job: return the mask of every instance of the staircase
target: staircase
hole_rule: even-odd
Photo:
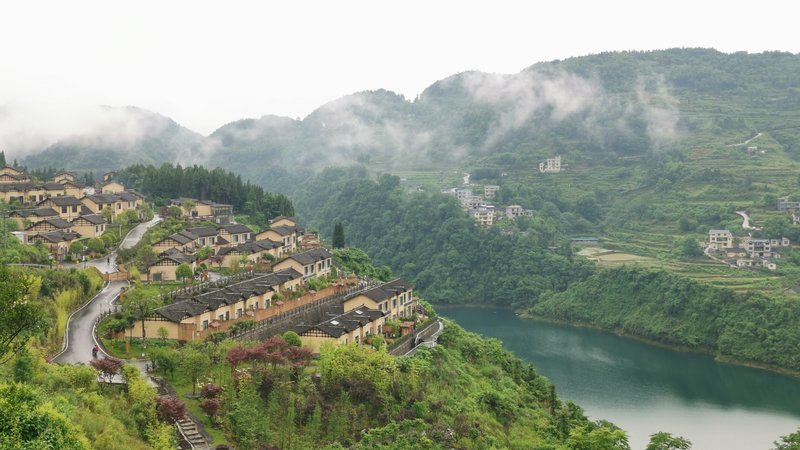
[[[189,443],[192,449],[197,450],[211,450],[211,447],[208,443],[203,435],[198,431],[196,423],[188,417],[176,421],[176,425],[185,441]]]

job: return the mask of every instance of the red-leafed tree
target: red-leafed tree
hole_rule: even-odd
[[[159,417],[162,421],[170,423],[174,422],[187,416],[187,408],[184,402],[178,398],[173,396],[161,396],[157,398],[157,404],[156,408]]]
[[[105,357],[100,359],[95,359],[90,362],[91,367],[97,370],[102,380],[107,383],[110,383],[114,375],[118,374],[122,366],[122,361],[118,359]],[[102,390],[102,383],[101,388]]]
[[[223,388],[217,384],[211,383],[207,383],[201,387],[201,391],[200,394],[202,398],[208,399],[217,398],[222,392]]]
[[[221,404],[219,400],[214,398],[206,398],[199,405],[202,410],[208,415],[212,422],[216,422],[216,418],[221,408]]]

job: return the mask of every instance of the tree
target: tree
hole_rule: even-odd
[[[101,359],[93,359],[89,364],[100,374],[101,378],[105,380],[106,384],[110,382],[114,375],[118,374],[122,366],[122,361],[118,359],[105,357]]]
[[[18,350],[24,346],[28,339],[44,329],[45,322],[45,315],[39,304],[29,297],[30,279],[22,274],[12,273],[6,266],[0,266],[0,364],[5,362],[9,354],[13,356]]]
[[[345,237],[342,222],[337,222],[334,227],[333,233],[332,244],[334,248],[345,248]]]
[[[300,347],[302,344],[300,337],[295,331],[289,330],[282,335],[288,346]]]
[[[690,236],[686,236],[683,240],[681,244],[681,255],[688,257],[697,257],[703,255],[703,250],[698,241],[694,238]]]
[[[41,394],[31,386],[23,384],[0,385],[0,421],[3,425],[0,429],[0,444],[3,448],[22,449],[43,449],[80,450],[91,448],[86,438],[81,432],[78,427],[66,418],[64,414],[60,413],[52,403],[43,403]]]
[[[104,242],[100,238],[94,237],[88,240],[86,245],[89,250],[94,253],[98,253],[102,252],[105,246]]]
[[[186,216],[190,216],[193,209],[195,208],[196,204],[193,200],[184,200],[182,203],[182,208],[184,211]]]
[[[23,346],[17,354],[13,366],[13,378],[15,382],[22,383],[27,383],[33,380],[34,374],[33,358],[27,348],[27,346]]]
[[[157,308],[161,306],[161,301],[157,298],[148,296],[144,294],[139,290],[134,289],[128,293],[123,303],[123,311],[133,316],[135,320],[141,321],[142,333],[142,345],[145,346],[146,333],[145,326],[145,321],[148,316],[154,312]]]
[[[773,443],[775,446],[773,450],[800,450],[800,428],[795,432],[785,436],[782,436],[780,440]]]
[[[7,164],[5,155],[4,151],[0,151],[0,167],[5,167]]]
[[[187,414],[187,408],[184,402],[174,396],[159,396],[156,400],[156,407],[159,418],[163,421],[169,423],[173,423],[178,420],[186,418]]]
[[[650,436],[650,440],[645,450],[687,450],[691,449],[691,442],[686,439],[679,436],[674,438],[670,433],[663,432],[659,432]]]
[[[184,374],[192,380],[192,396],[196,395],[196,390],[197,380],[209,370],[211,366],[211,362],[208,356],[205,354],[192,347],[187,347],[182,353],[180,367]]]
[[[114,214],[113,209],[109,206],[107,206],[100,211],[101,216],[105,219],[107,223],[111,223],[114,216]]]
[[[69,253],[73,255],[77,255],[83,253],[84,249],[84,245],[79,241],[76,241],[69,245],[68,252]]]
[[[164,342],[169,335],[169,332],[167,328],[162,326],[158,328],[157,332],[159,336],[159,338]]]
[[[183,280],[192,277],[192,269],[190,265],[186,263],[181,263],[183,264],[178,265],[176,269],[176,278],[179,280]]]

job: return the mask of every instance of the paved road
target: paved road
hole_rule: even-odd
[[[127,282],[118,281],[110,283],[84,307],[74,313],[70,320],[67,332],[67,345],[66,350],[54,358],[54,362],[65,363],[89,363],[92,359],[91,350],[96,343],[94,332],[95,320],[100,314],[112,308],[112,302],[119,293],[122,287],[127,286]],[[107,356],[101,349],[100,357]]]
[[[735,211],[735,213],[743,218],[742,228],[744,229],[753,230],[759,230],[762,228],[755,227],[750,225],[750,218],[746,211]]]
[[[141,239],[146,231],[150,228],[154,226],[162,220],[161,216],[156,215],[149,222],[143,223],[139,225],[134,228],[127,234],[125,238],[121,244],[121,248],[125,249],[130,248],[137,244]]]
[[[69,320],[66,339],[66,349],[54,358],[54,362],[65,363],[87,363],[92,360],[91,350],[96,343],[94,332],[95,321],[103,312],[112,309],[112,302],[118,295],[122,287],[127,286],[127,282],[118,281],[110,283],[82,308],[74,313]],[[145,231],[159,222],[161,218],[157,216],[153,220],[136,226],[125,238],[122,243],[122,247],[129,248],[136,244],[142,237]],[[87,261],[86,265],[96,267],[102,272],[116,272],[116,251],[107,258],[103,258]],[[100,357],[107,356],[101,349]]]

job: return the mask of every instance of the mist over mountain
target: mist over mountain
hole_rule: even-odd
[[[134,108],[107,108],[83,122],[75,121],[74,131],[47,142],[44,126],[31,128],[24,137],[10,132],[14,127],[0,125],[0,146],[14,155],[25,151],[24,163],[32,167],[51,165],[72,169],[103,170],[134,163],[157,163],[205,164],[233,170],[271,189],[286,191],[286,185],[326,166],[363,164],[383,170],[477,164],[534,168],[542,159],[558,153],[575,165],[591,165],[652,152],[703,144],[708,135],[729,136],[732,141],[756,131],[796,127],[800,105],[800,56],[787,53],[727,54],[708,49],[673,49],[647,52],[614,52],[536,64],[516,74],[460,73],[433,83],[412,101],[387,90],[359,92],[325,104],[301,120],[275,116],[240,120],[224,125],[206,138],[164,117]],[[794,134],[782,132],[773,137],[790,151]],[[15,110],[0,111],[4,123],[20,125]]]

